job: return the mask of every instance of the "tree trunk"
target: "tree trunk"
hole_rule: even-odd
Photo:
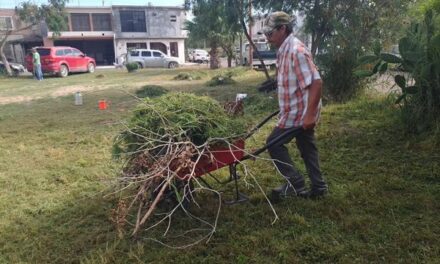
[[[5,35],[1,41],[0,42],[0,56],[2,61],[4,65],[8,76],[13,76],[13,74],[10,66],[4,53],[4,46],[6,45],[7,39],[11,32],[12,31],[7,31]]]
[[[216,69],[220,68],[220,65],[218,55],[218,48],[216,43],[214,42],[209,46],[211,46],[210,55],[210,69]]]
[[[243,15],[243,12],[240,12],[240,10],[243,10],[242,6],[237,6],[240,4],[236,1],[235,0],[236,8],[237,12],[239,12],[239,16],[240,24],[241,24],[245,35],[248,40],[249,44],[253,47],[253,49],[256,53],[257,56],[260,61],[267,80],[270,80],[270,77],[266,66],[257,48],[247,30]]]

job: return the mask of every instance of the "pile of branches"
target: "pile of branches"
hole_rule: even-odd
[[[201,160],[212,158],[208,150],[214,146],[228,145],[244,135],[245,131],[244,123],[227,115],[221,105],[211,98],[184,93],[171,93],[153,98],[145,98],[134,111],[131,120],[125,125],[125,129],[116,136],[113,151],[114,156],[124,160],[121,177],[122,186],[121,191],[121,200],[115,212],[114,222],[118,224],[118,230],[128,223],[133,226],[132,235],[136,235],[153,215],[155,210],[164,198],[171,197],[176,202],[174,207],[160,220],[149,226],[147,230],[170,218],[177,208],[184,208],[183,203],[191,199],[194,189],[191,183],[195,178],[196,166]]]

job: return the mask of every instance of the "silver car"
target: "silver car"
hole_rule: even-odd
[[[127,58],[128,62],[133,62],[138,63],[140,68],[155,67],[175,68],[179,66],[177,58],[167,56],[159,50],[139,49],[133,49],[128,52]]]

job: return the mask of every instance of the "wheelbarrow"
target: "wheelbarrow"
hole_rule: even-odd
[[[229,146],[214,147],[209,150],[207,154],[200,157],[195,166],[194,171],[190,173],[192,174],[182,173],[177,176],[183,181],[192,181],[195,177],[208,187],[208,188],[213,189],[207,181],[203,179],[202,175],[208,175],[220,184],[225,184],[234,181],[235,183],[235,199],[230,201],[223,201],[227,204],[233,204],[243,202],[248,200],[248,197],[239,191],[238,186],[238,181],[239,177],[237,173],[237,165],[241,162],[255,157],[268,149],[268,148],[277,143],[291,132],[285,133],[276,138],[270,142],[267,143],[262,147],[251,152],[245,152],[245,140],[250,137],[276,115],[280,112],[279,111],[275,111],[264,119],[247,134],[242,138],[235,141]],[[229,167],[229,179],[225,181],[221,181],[210,173],[227,166]]]

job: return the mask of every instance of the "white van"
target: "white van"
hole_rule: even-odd
[[[210,58],[210,56],[208,52],[204,50],[200,49],[195,49],[191,51],[189,55],[189,61],[192,62],[196,62],[200,63],[209,62]]]

